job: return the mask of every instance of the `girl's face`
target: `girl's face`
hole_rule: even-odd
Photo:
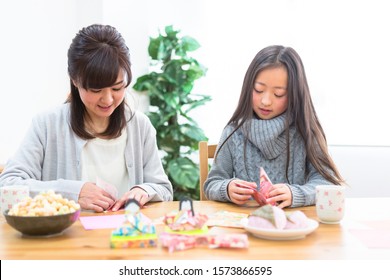
[[[81,99],[86,108],[87,113],[92,121],[92,122],[103,123],[108,123],[109,118],[116,108],[123,102],[125,95],[125,87],[126,83],[123,71],[119,71],[118,77],[116,81],[112,86],[104,88],[98,89],[91,88],[85,89],[77,85],[80,95]]]
[[[286,69],[283,67],[277,67],[263,70],[256,76],[252,94],[253,110],[260,119],[268,120],[278,116],[283,113],[287,110],[288,102],[288,96],[287,89],[288,77]]]

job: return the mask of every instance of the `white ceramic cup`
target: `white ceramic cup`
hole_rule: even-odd
[[[344,215],[345,209],[345,186],[333,185],[320,185],[316,187],[316,211],[318,219],[323,223],[330,224],[336,224],[340,222]]]
[[[7,210],[12,208],[13,205],[23,200],[24,198],[29,196],[29,187],[25,185],[14,185],[12,186],[8,186],[0,187],[0,208],[1,212],[0,213],[2,213]]]

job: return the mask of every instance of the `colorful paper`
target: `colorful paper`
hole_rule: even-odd
[[[160,242],[162,247],[166,247],[170,253],[174,252],[175,251],[180,251],[189,249],[194,248],[200,246],[204,246],[208,244],[207,237],[207,235],[192,235],[178,234],[164,232],[160,234],[159,238],[159,242]]]
[[[259,199],[259,201],[256,200],[259,204],[261,206],[269,203],[266,201],[269,197],[269,193],[272,189],[273,184],[272,183],[264,169],[261,166],[260,171],[260,189],[257,195],[257,199]],[[275,205],[277,203],[273,202],[271,203],[268,204]],[[258,202],[260,201],[261,203]]]
[[[228,233],[226,234],[212,235],[208,237],[209,248],[248,248],[249,244],[248,238],[247,234],[232,233]]]
[[[113,185],[105,181],[98,177],[96,179],[96,185],[104,190],[110,194],[114,199],[118,199],[118,192],[117,188]]]
[[[155,247],[157,243],[156,229],[151,220],[146,216],[140,212],[140,205],[138,201],[134,199],[131,199],[127,201],[125,208],[125,214],[124,219],[121,225],[111,232],[110,244],[111,248],[138,248]]]
[[[29,197],[29,187],[25,185],[15,185],[11,186],[5,186],[0,188],[0,214],[2,215],[3,212],[12,208],[12,206],[20,202],[24,199],[28,197]]]
[[[360,223],[364,227],[360,228],[349,229],[349,232],[359,239],[365,246],[369,248],[386,249],[390,249],[390,220],[379,220],[377,221],[365,221]]]
[[[242,221],[243,218],[247,218],[249,214],[243,213],[233,212],[221,210],[213,214],[209,215],[209,220],[205,223],[209,226],[229,227],[238,228],[242,228],[244,227]]]
[[[176,231],[187,231],[197,229],[201,229],[208,219],[207,215],[206,215],[199,213],[193,214],[193,210],[182,210],[178,211],[174,211],[167,214],[164,218],[164,222],[171,230]]]
[[[117,215],[109,215],[87,216],[80,216],[79,219],[85,230],[104,229],[113,229],[119,227],[123,222],[125,218],[125,214],[121,214]]]
[[[155,234],[145,234],[147,235],[137,236],[111,236],[110,243],[110,247],[113,248],[117,249],[124,248],[141,248],[156,247],[157,245],[157,235]]]

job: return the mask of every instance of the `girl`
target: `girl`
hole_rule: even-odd
[[[0,178],[0,186],[24,184],[30,186],[30,194],[50,189],[78,202],[82,208],[100,212],[109,208],[115,211],[122,207],[128,199],[135,199],[142,205],[149,201],[161,201],[172,200],[172,186],[164,172],[157,150],[155,131],[149,120],[144,114],[132,110],[126,105],[125,95],[132,78],[131,67],[128,48],[120,33],[113,27],[105,25],[92,25],[81,30],[73,40],[68,51],[68,69],[71,91],[66,103],[52,111],[38,116],[33,121],[31,127],[15,156],[8,161]]]
[[[216,156],[204,187],[207,198],[212,200],[229,201],[241,205],[246,204],[257,187],[260,166],[266,170],[270,179],[274,184],[269,193],[267,203],[277,203],[281,208],[305,206],[315,204],[315,186],[326,184],[341,184],[343,180],[329,154],[325,135],[317,117],[311,98],[302,61],[296,51],[289,47],[279,46],[269,46],[260,51],[254,58],[246,72],[238,105],[233,115],[224,129],[218,146]]]

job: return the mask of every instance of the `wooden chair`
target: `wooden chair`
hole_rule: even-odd
[[[215,155],[217,146],[216,144],[211,144],[209,145],[207,141],[200,141],[199,144],[199,167],[200,183],[199,187],[200,195],[200,200],[207,200],[206,195],[205,197],[203,185],[207,178],[209,170],[209,159],[213,159]]]

